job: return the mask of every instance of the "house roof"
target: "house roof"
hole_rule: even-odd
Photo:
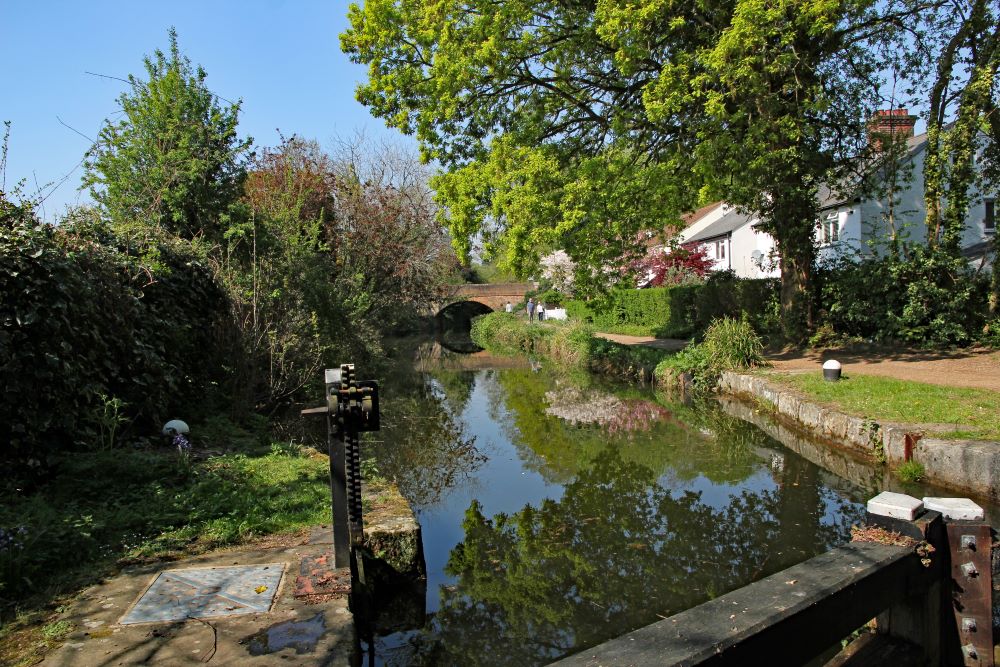
[[[853,194],[848,194],[841,190],[836,192],[832,191],[826,182],[819,185],[817,196],[819,203],[820,211],[841,206],[850,202],[856,199],[857,195]],[[907,138],[907,154],[905,159],[912,159],[927,147],[927,133],[923,133]],[[856,181],[853,185],[857,185]]]
[[[752,216],[732,210],[714,222],[711,223],[698,233],[685,240],[685,242],[703,241],[725,235],[747,224],[754,219]]]
[[[686,229],[707,215],[718,207],[724,203],[721,201],[717,201],[701,207],[692,212],[682,216],[682,221]]]
[[[682,216],[683,229],[689,228],[697,222],[724,204],[721,200],[706,205]],[[652,234],[645,239],[645,244],[647,248],[656,248],[664,246],[669,239],[676,237],[678,230],[674,228],[669,228],[662,231],[658,234]]]

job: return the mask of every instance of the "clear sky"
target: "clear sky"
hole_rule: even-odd
[[[76,132],[95,138],[105,118],[116,118],[117,98],[128,86],[123,82],[91,75],[87,72],[123,78],[132,73],[144,77],[143,56],[168,47],[167,30],[176,27],[181,50],[196,65],[205,67],[209,89],[228,100],[243,99],[240,134],[252,136],[259,147],[278,143],[278,130],[327,143],[363,130],[370,137],[396,139],[413,147],[416,143],[387,128],[353,98],[357,83],[365,79],[365,67],[352,64],[339,48],[339,35],[346,27],[346,0],[170,0],[162,3],[149,0],[0,0],[0,59],[3,85],[0,89],[0,121],[12,121],[6,178],[7,186],[23,178],[30,194],[36,191],[35,181],[48,196],[44,203],[45,220],[52,221],[70,204],[87,201],[87,195],[78,191],[82,169],[78,165],[91,142]]]

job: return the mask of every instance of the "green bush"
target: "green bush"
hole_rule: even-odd
[[[520,354],[527,353],[550,358],[565,367],[585,369],[605,375],[642,380],[650,379],[657,364],[668,352],[648,347],[622,345],[593,335],[593,326],[579,323],[557,323],[531,324],[522,318],[504,313],[491,313],[473,320],[472,340],[481,347],[502,354]]]
[[[46,464],[51,455],[61,450],[99,446],[103,428],[109,446],[108,405],[116,406],[115,421],[125,429],[150,429],[174,415],[194,420],[211,408],[213,391],[219,379],[220,319],[226,315],[225,297],[197,256],[181,244],[156,243],[148,248],[156,261],[142,261],[100,241],[95,232],[83,233],[21,219],[0,226],[0,380],[4,384],[0,412],[0,459]]]
[[[502,312],[494,312],[473,319],[470,334],[472,341],[480,347],[501,353],[528,353],[534,351],[538,340],[542,338],[549,329],[545,327],[529,323],[523,318],[517,314]]]
[[[708,388],[713,384],[716,376],[711,369],[707,352],[703,345],[690,345],[679,352],[660,361],[653,372],[658,384],[669,385],[681,374],[688,373],[693,377],[695,386],[699,388]]]
[[[734,369],[739,370],[761,366],[767,363],[763,355],[763,342],[746,318],[741,319],[721,318],[712,322],[705,334],[703,345],[710,366],[720,371]]]
[[[972,273],[963,259],[915,246],[909,249],[906,258],[879,258],[860,261],[844,258],[817,271],[821,322],[830,325],[837,335],[886,342],[899,342],[920,346],[961,345],[969,344],[981,336],[988,312],[987,280]]]

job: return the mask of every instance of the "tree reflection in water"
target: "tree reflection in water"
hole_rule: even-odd
[[[442,373],[443,380],[434,380],[421,374],[412,377],[396,376],[391,391],[383,401],[381,437],[369,441],[370,452],[377,461],[381,474],[394,481],[404,496],[416,506],[432,505],[482,465],[486,457],[476,449],[475,436],[469,435],[459,417],[471,390],[474,378],[472,373]]]
[[[463,526],[466,538],[452,552],[446,571],[457,579],[457,585],[441,588],[442,602],[431,633],[419,642],[427,649],[433,646],[428,664],[457,665],[537,665],[647,624],[779,570],[847,539],[848,525],[824,523],[825,502],[817,486],[801,476],[811,466],[795,458],[779,473],[787,480],[774,491],[742,492],[720,511],[703,502],[699,493],[674,494],[657,483],[656,474],[642,465],[623,460],[610,446],[567,487],[560,501],[547,500],[538,507],[527,506],[513,515],[484,516],[477,501],[468,508]]]
[[[449,553],[445,572],[453,581],[430,593],[441,601],[429,624],[379,655],[388,665],[538,665],[652,622],[794,564],[848,539],[850,523],[860,519],[861,506],[838,496],[821,484],[819,469],[793,453],[779,448],[763,432],[708,405],[690,409],[627,390],[608,394],[589,384],[577,389],[564,377],[516,369],[473,373],[436,372],[434,380],[412,384],[410,394],[395,397],[394,417],[378,459],[416,506],[428,507],[468,476],[481,484],[506,485],[510,480],[477,477],[484,458],[474,445],[475,415],[499,425],[521,467],[562,488],[562,495],[510,513],[487,516],[479,500],[471,502],[462,521],[463,538]],[[470,406],[469,396],[480,390],[486,393],[485,417]],[[588,416],[587,405],[614,405],[591,419],[565,420],[571,415]]]

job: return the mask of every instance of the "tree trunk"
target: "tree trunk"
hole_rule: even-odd
[[[781,259],[781,287],[780,291],[782,331],[787,341],[796,344],[805,343],[813,326],[813,300],[811,290],[812,268],[815,256],[815,249],[813,244],[814,224],[811,217],[795,225],[786,227],[781,238],[775,240]]]

